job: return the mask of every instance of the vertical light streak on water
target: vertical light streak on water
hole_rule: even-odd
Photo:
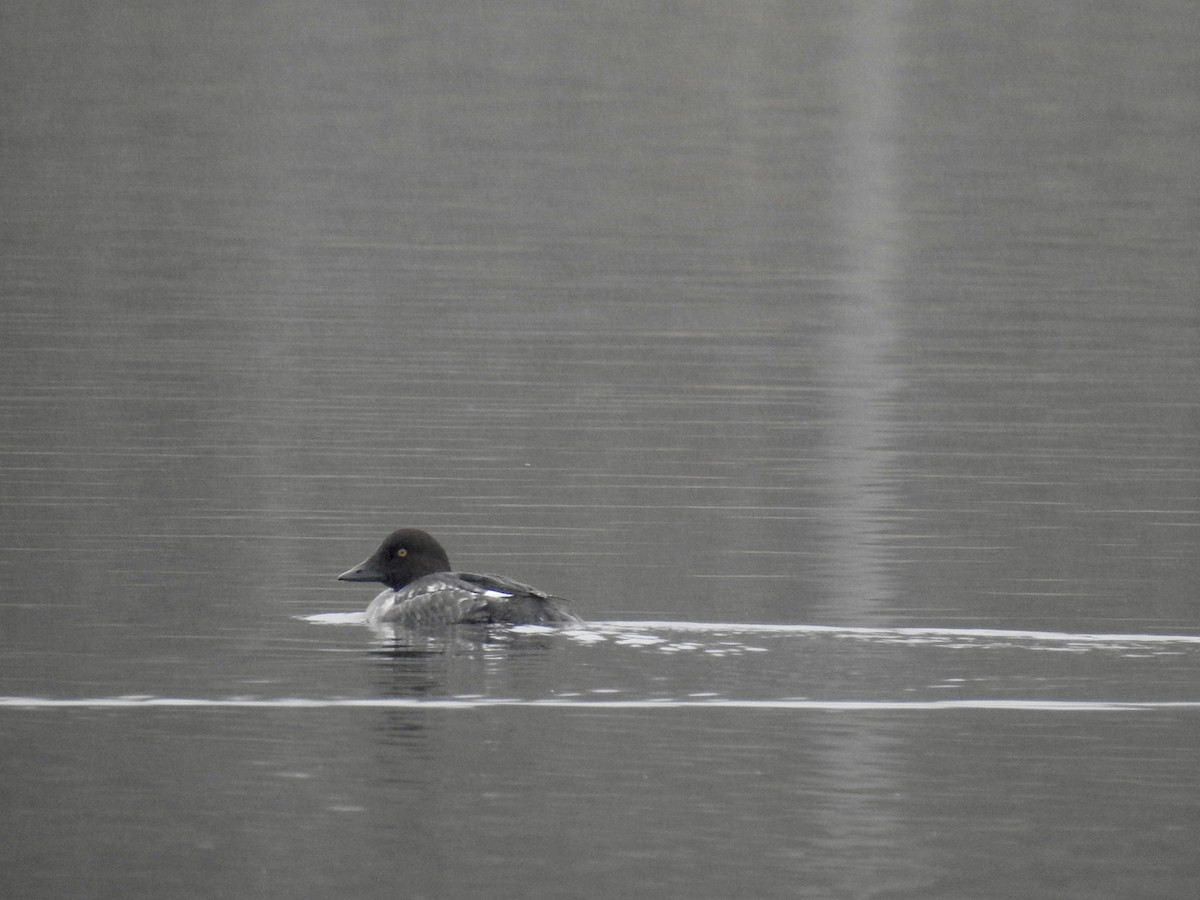
[[[897,102],[893,85],[898,84],[895,39],[905,5],[858,0],[847,21],[845,64],[839,76],[840,120],[844,143],[834,207],[843,212],[844,263],[839,301],[841,305],[828,371],[835,400],[829,437],[830,480],[831,539],[824,551],[830,554],[831,600],[840,619],[868,616],[874,605],[892,594],[880,537],[891,497],[882,487],[892,457],[889,401],[898,379],[890,351],[895,340],[897,247],[895,229],[899,217],[893,143]],[[834,783],[848,785],[848,790],[818,815],[828,816],[831,829],[838,821],[870,822],[863,832],[849,837],[865,847],[892,840],[900,827],[886,804],[863,811],[864,797],[885,796],[901,785],[879,786],[880,774],[891,771],[884,762],[896,738],[878,724],[850,723],[846,731],[826,735],[819,757]],[[869,864],[845,876],[844,891],[860,893],[877,877]]]
[[[847,23],[846,43],[838,88],[843,143],[835,207],[841,212],[844,253],[839,321],[832,340],[829,374],[836,401],[829,435],[829,457],[839,462],[831,471],[831,568],[835,574],[832,595],[840,619],[870,612],[873,602],[891,595],[879,538],[893,498],[882,488],[895,451],[889,446],[892,434],[889,401],[899,379],[890,351],[896,339],[896,296],[899,215],[895,167],[897,56],[895,41],[905,7],[901,4],[882,4],[864,1],[856,3]]]

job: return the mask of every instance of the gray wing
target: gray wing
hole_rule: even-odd
[[[488,621],[499,623],[561,625],[581,624],[581,620],[566,609],[563,598],[555,597],[524,583],[493,574],[457,573],[459,578],[484,589],[488,608]]]
[[[497,575],[461,572],[455,574],[462,580],[478,586],[489,592],[514,596],[526,595],[537,598],[548,599],[552,596],[529,585]]]

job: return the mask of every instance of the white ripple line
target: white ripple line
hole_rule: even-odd
[[[414,698],[276,698],[272,699],[232,698],[224,699],[149,697],[68,698],[0,697],[0,708],[28,709],[95,708],[139,709],[156,708],[289,709],[456,709],[471,710],[493,707],[519,707],[585,709],[712,709],[860,711],[891,711],[978,710],[1108,712],[1159,710],[1200,710],[1200,701],[1099,701],[974,699],[914,701],[855,701],[784,699],[753,700],[743,699],[679,700],[666,699],[596,700],[559,699],[469,698],[418,699]]]
[[[878,636],[989,638],[1071,642],[1129,642],[1162,644],[1173,643],[1200,644],[1200,635],[1095,633],[1081,633],[1021,630],[928,627],[880,627],[714,623],[658,621],[607,621],[591,623],[598,628],[631,629],[693,632],[782,634],[797,633]]]

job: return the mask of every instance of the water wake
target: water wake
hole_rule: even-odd
[[[914,627],[880,627],[714,623],[657,621],[613,621],[593,623],[597,629],[681,632],[705,634],[824,635],[883,639],[924,640],[958,639],[988,641],[1038,641],[1066,643],[1129,644],[1200,644],[1200,635],[1068,632],[975,628]]]
[[[561,631],[574,636],[593,634],[598,636],[634,633],[679,633],[716,636],[741,634],[784,637],[790,635],[846,637],[872,640],[939,643],[947,640],[989,642],[1035,642],[1107,645],[1145,645],[1200,644],[1200,635],[1074,632],[981,628],[838,626],[827,625],[615,620],[590,622],[578,629],[559,629],[540,626],[514,626],[510,631],[548,633]],[[302,617],[305,622],[327,625],[360,625],[364,623],[363,614],[358,612],[317,614]]]

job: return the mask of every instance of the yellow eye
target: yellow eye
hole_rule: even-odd
[[[395,554],[397,558],[405,558],[408,554],[408,550],[404,547],[397,549]]]

